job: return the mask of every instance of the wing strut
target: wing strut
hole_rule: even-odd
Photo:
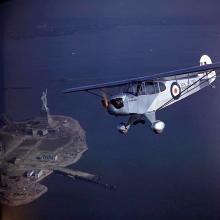
[[[151,112],[148,112],[144,114],[145,116],[151,123],[152,125],[156,120],[155,111]]]

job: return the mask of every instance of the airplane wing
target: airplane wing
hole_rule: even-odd
[[[122,80],[115,81],[104,83],[90,85],[77,87],[72,88],[62,91],[65,93],[69,93],[83,91],[87,91],[105,88],[110,88],[117,87],[129,84],[130,83],[135,83],[149,80],[150,81],[161,80],[167,78],[167,77],[178,76],[185,74],[197,74],[201,72],[213,71],[214,70],[220,69],[220,62],[216,62],[218,63],[209,64],[201,66],[196,66],[182,69],[155,74],[147,76],[138,77]]]

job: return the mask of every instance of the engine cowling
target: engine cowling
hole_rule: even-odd
[[[156,121],[151,125],[153,126],[151,126],[153,130],[156,134],[160,134],[164,131],[165,125],[166,124],[162,121],[158,121],[160,120]]]

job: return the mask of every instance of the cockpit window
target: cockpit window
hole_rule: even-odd
[[[145,82],[145,93],[146,95],[151,94],[156,94],[162,92],[166,90],[166,87],[164,83],[162,82]]]
[[[119,109],[123,107],[124,106],[122,98],[116,98],[114,99],[113,99],[109,102],[117,109]]]
[[[151,82],[147,81],[149,82],[142,82],[129,86],[127,90],[125,91],[127,92],[134,95],[138,96],[139,95],[147,95],[156,94],[162,92],[166,90],[166,87],[164,83],[162,82]]]
[[[149,95],[150,94],[155,94],[155,84],[157,83],[151,82],[146,82],[145,85],[145,94]]]
[[[159,93],[159,89],[158,84],[157,82],[144,82],[141,84],[141,88],[139,90],[138,95],[149,95]]]
[[[160,93],[161,92],[162,92],[166,90],[166,88],[165,83],[159,82]]]

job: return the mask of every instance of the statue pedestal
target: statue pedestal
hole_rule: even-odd
[[[49,122],[48,118],[49,114],[49,109],[47,109],[47,110],[42,108],[41,111],[41,123],[42,127],[48,128],[47,127],[49,126]]]

